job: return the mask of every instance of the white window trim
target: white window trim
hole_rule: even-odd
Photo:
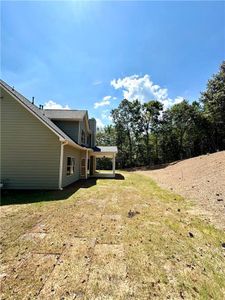
[[[67,156],[66,161],[66,176],[70,176],[74,175],[75,171],[76,162],[75,157],[71,156]],[[68,164],[68,158],[72,159],[71,160],[71,164],[69,165]],[[68,166],[70,169],[70,174],[67,173],[68,169]]]

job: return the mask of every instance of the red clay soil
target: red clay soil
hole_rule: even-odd
[[[152,170],[139,170],[136,172],[152,177],[158,184],[164,188],[170,189],[186,198],[193,200],[197,204],[194,208],[193,213],[202,215],[218,228],[225,230],[225,151],[215,153],[201,156],[180,161],[166,165],[159,166],[159,168]]]

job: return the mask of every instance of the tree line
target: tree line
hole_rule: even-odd
[[[217,151],[225,150],[225,61],[220,66],[219,72],[208,81],[206,89],[197,101],[190,103],[186,100],[174,105],[167,109],[163,109],[163,104],[156,100],[151,100],[145,103],[141,103],[138,99],[133,101],[126,99],[122,100],[118,107],[110,112],[114,123],[105,127],[97,132],[97,145],[118,145],[117,167],[122,168],[166,163]]]

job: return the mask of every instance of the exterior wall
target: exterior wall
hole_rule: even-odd
[[[79,122],[77,121],[67,121],[53,120],[54,123],[62,130],[72,139],[78,143],[79,126]]]
[[[84,152],[86,151],[79,150],[67,145],[65,146],[64,146],[63,165],[62,188],[80,179],[80,164],[81,158]],[[75,159],[75,170],[74,174],[70,175],[67,175],[67,157],[74,157]]]
[[[80,131],[79,136],[79,143],[82,144],[81,141],[81,136],[82,130],[84,130],[86,138],[85,146],[89,146],[87,143],[87,138],[89,134],[86,127],[85,120],[84,118],[84,120],[80,122],[80,129],[79,133]]]
[[[92,132],[91,143],[91,147],[95,147],[96,145],[96,121],[93,117],[92,119],[89,119],[89,125]]]
[[[5,188],[20,189],[58,189],[59,179],[60,145],[59,139],[56,135],[31,113],[6,92],[2,88],[1,90],[1,120],[1,182],[3,182]]]
[[[86,125],[85,119],[82,121],[71,121],[57,120],[53,120],[53,122],[71,138],[79,144],[82,144],[81,139],[81,134],[82,130],[84,130],[86,138],[85,146],[90,147],[94,147],[96,143],[95,141],[96,139],[96,123],[95,119],[90,119],[89,122],[90,128],[92,132],[91,135],[91,143],[88,143],[88,142],[87,138],[89,134],[87,130]]]

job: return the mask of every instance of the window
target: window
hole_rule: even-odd
[[[75,170],[75,158],[71,157],[67,157],[67,174],[68,176],[74,174]]]
[[[84,130],[82,130],[81,137],[81,143],[84,144],[86,143],[86,140],[85,142],[86,138]]]

